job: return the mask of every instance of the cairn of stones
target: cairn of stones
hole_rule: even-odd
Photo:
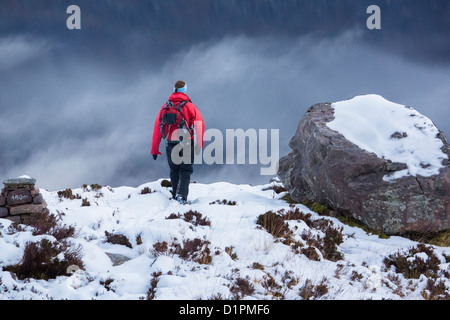
[[[35,187],[36,179],[26,176],[22,176],[17,178],[3,180],[4,187],[1,191],[0,198],[0,218],[5,218],[15,222],[22,222],[24,218],[32,214],[42,213],[47,210],[47,205],[39,189]]]

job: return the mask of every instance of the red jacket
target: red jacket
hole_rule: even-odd
[[[201,147],[203,147],[204,140],[203,140],[205,128],[202,116],[196,106],[192,102],[188,102],[183,106],[183,110],[184,118],[187,124],[187,127],[190,128],[191,138],[192,140],[194,137],[194,130],[197,138],[196,144]],[[159,151],[159,147],[162,137],[160,125],[161,110],[163,109],[165,105],[163,105],[157,116],[155,121],[152,142],[151,155],[162,155]],[[190,100],[186,94],[179,92],[172,94],[169,98],[169,100],[176,104],[186,100]],[[173,128],[169,134],[170,137],[171,133],[178,128]]]

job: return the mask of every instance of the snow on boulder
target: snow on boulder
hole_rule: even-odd
[[[342,214],[351,216],[363,222],[373,229],[381,230],[389,234],[400,234],[414,232],[434,232],[448,229],[450,224],[450,148],[444,135],[429,119],[412,108],[391,102],[378,95],[362,95],[349,100],[333,103],[322,103],[312,106],[301,119],[294,137],[290,141],[291,153],[281,159],[278,174],[293,199],[301,202],[306,200],[321,203]]]
[[[334,110],[335,119],[326,125],[332,129],[341,133],[344,137],[364,150],[375,153],[379,157],[395,162],[407,164],[407,168],[385,176],[384,180],[388,181],[410,175],[416,176],[420,175],[426,177],[439,174],[439,169],[443,168],[442,160],[449,158],[442,150],[444,143],[438,136],[440,132],[429,119],[410,107],[406,107],[389,101],[378,95],[365,95],[356,97],[350,100],[338,102],[331,105]]]

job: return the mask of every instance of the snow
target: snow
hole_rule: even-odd
[[[32,279],[20,280],[13,274],[0,268],[0,299],[19,300],[23,299],[116,300],[130,300],[147,299],[149,290],[153,288],[154,299],[171,300],[211,299],[217,297],[233,299],[231,288],[238,278],[248,279],[255,291],[241,298],[250,300],[277,299],[281,293],[286,300],[303,299],[298,293],[309,280],[314,286],[324,282],[329,291],[318,299],[423,299],[421,294],[426,284],[426,278],[408,279],[392,270],[385,270],[383,259],[390,254],[416,246],[417,242],[400,237],[380,238],[361,229],[345,225],[335,218],[322,217],[299,204],[294,207],[305,213],[310,213],[313,219],[328,219],[337,227],[343,227],[343,242],[338,248],[344,258],[335,262],[323,259],[319,261],[310,260],[303,254],[297,252],[256,224],[257,217],[265,212],[292,209],[281,198],[285,193],[276,194],[271,188],[277,181],[258,186],[238,185],[222,182],[210,184],[192,183],[190,189],[191,204],[183,206],[170,199],[170,192],[159,180],[136,187],[103,188],[97,191],[86,188],[73,189],[73,193],[89,200],[92,206],[82,208],[80,199],[71,200],[58,197],[57,192],[41,191],[51,212],[60,216],[62,224],[75,226],[75,235],[67,240],[74,246],[81,245],[83,268],[47,281]],[[26,243],[44,238],[56,240],[48,235],[34,236],[30,227],[24,227],[23,231],[10,232],[11,221],[0,218],[0,267],[20,263]],[[202,264],[190,259],[183,259],[175,249],[182,247],[184,241],[197,238],[209,242],[211,260],[209,264]],[[184,215],[188,210],[197,210],[211,225],[195,225],[183,219],[165,219],[172,213]],[[320,231],[311,228],[302,220],[292,220],[288,222],[295,241],[302,242],[301,233],[308,230],[319,235]],[[133,248],[106,242],[105,232],[126,235]],[[450,247],[434,247],[442,270],[450,270],[444,256],[450,256]],[[129,260],[119,265],[114,265],[106,253],[125,255]],[[156,252],[154,244],[165,242],[172,251]],[[211,204],[216,200],[235,200],[237,205]],[[152,193],[140,194],[143,187],[149,187]],[[441,276],[447,287],[450,287],[450,279]],[[426,259],[422,252],[419,257]]]
[[[375,153],[378,157],[407,165],[407,169],[398,171],[384,177],[385,182],[407,176],[415,176],[419,175],[426,177],[439,174],[439,169],[443,167],[442,160],[449,158],[442,152],[443,143],[437,136],[439,132],[431,120],[412,108],[391,102],[378,95],[370,94],[357,96],[352,99],[333,103],[335,119],[327,124],[328,127],[342,134],[345,138],[364,150]]]

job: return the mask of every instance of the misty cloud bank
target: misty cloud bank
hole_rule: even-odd
[[[0,70],[4,70],[9,69],[24,62],[33,58],[41,55],[49,49],[45,41],[41,41],[30,38],[26,36],[21,36],[17,37],[7,37],[0,39]]]

